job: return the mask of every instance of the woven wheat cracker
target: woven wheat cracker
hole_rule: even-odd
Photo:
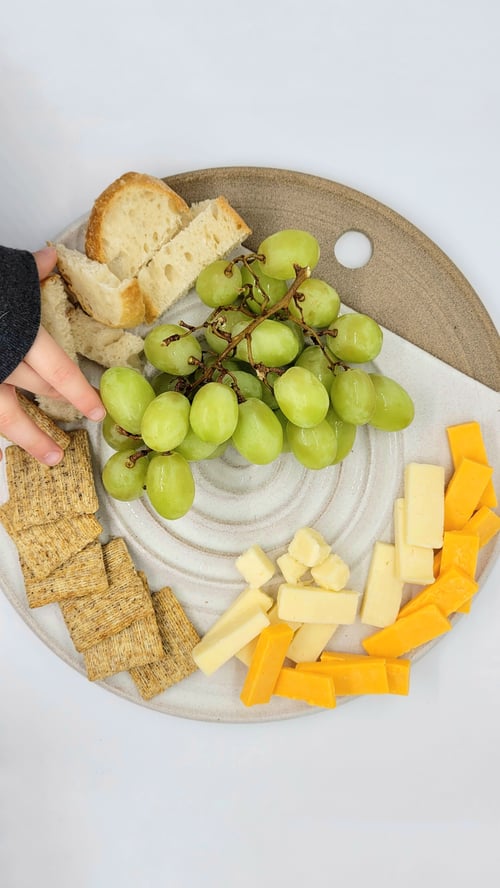
[[[92,681],[100,680],[120,672],[128,670],[162,658],[163,648],[156,618],[153,612],[150,616],[137,620],[125,629],[118,633],[100,642],[84,652],[84,657],[88,678]]]
[[[108,589],[108,581],[100,543],[96,540],[71,558],[47,577],[41,580],[35,580],[25,577],[25,585],[29,608],[35,608],[51,603],[88,595],[90,590],[94,596],[103,593]]]
[[[46,433],[64,450],[69,446],[71,439],[69,433],[65,431],[52,419],[33,401],[29,399],[21,393],[17,392],[18,401],[27,415],[33,420],[40,429]]]
[[[24,575],[33,579],[41,580],[47,577],[73,557],[90,543],[97,539],[102,531],[102,526],[93,514],[88,516],[84,514],[63,518],[41,525],[36,525],[20,530],[12,529],[11,535],[17,547]]]
[[[151,597],[163,645],[163,656],[160,660],[129,670],[141,696],[145,699],[150,699],[196,671],[196,666],[192,657],[192,650],[200,639],[199,635],[170,588],[165,587]]]

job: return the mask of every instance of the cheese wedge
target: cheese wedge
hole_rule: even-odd
[[[297,663],[304,661],[313,661],[317,659],[322,652],[334,633],[338,627],[337,624],[320,624],[308,623],[301,626],[295,634],[291,642],[287,651],[287,657],[291,660]]]
[[[256,607],[230,622],[221,630],[205,635],[192,651],[193,660],[201,671],[208,675],[212,674],[230,659],[247,643],[258,635],[269,623],[268,617],[260,608]]]
[[[362,641],[362,645],[370,656],[397,658],[413,649],[418,647],[451,630],[452,625],[435,604],[429,604],[408,615],[400,618],[392,625],[380,630]]]
[[[275,603],[274,599],[269,595],[261,590],[248,587],[241,592],[237,597],[221,615],[204,635],[205,639],[213,633],[222,631],[228,625],[236,619],[239,619],[244,613],[260,608],[263,612],[267,612],[272,608]]]
[[[286,652],[293,635],[293,630],[284,623],[277,623],[266,628],[259,634],[256,646],[245,680],[240,696],[243,703],[247,706],[268,703],[273,693],[281,669],[286,656]]]
[[[271,608],[266,612],[271,626],[279,623],[287,626],[291,628],[293,633],[303,625],[301,623],[290,621],[285,622],[280,620],[278,614],[278,607],[276,601]],[[257,638],[254,638],[240,650],[236,653],[236,657],[243,663],[248,666],[250,665],[258,640]]]
[[[437,578],[435,582],[420,592],[406,604],[400,611],[398,620],[426,605],[435,604],[446,617],[455,612],[474,596],[478,588],[478,584],[458,567],[451,566]]]
[[[337,592],[325,590],[314,586],[302,586],[290,584],[282,584],[278,590],[278,612],[280,619],[287,621],[291,620],[303,623],[352,624],[356,617],[360,594],[351,590],[345,590]]]
[[[447,434],[454,467],[457,469],[464,457],[485,465],[489,464],[480,424],[474,420],[470,422],[447,427]],[[478,505],[493,508],[497,506],[498,502],[492,480],[490,480],[480,498]]]
[[[460,530],[471,517],[478,506],[482,495],[492,477],[493,472],[492,468],[464,457],[460,464],[454,472],[447,486],[444,501],[445,514],[444,519],[444,530]]]
[[[433,550],[429,547],[417,546],[407,543],[405,511],[404,498],[397,498],[394,505],[394,533],[395,555],[395,574],[402,582],[420,585],[427,585],[433,581]]]
[[[445,480],[444,467],[432,464],[416,463],[410,463],[405,467],[404,484],[404,492],[406,539],[407,544],[432,548],[441,548],[443,539],[444,523],[444,488]]]
[[[395,546],[378,540],[374,545],[364,593],[360,616],[362,623],[382,628],[391,624],[396,620],[401,604],[404,583],[396,576],[395,561]],[[431,554],[431,565],[432,563],[432,549]]]

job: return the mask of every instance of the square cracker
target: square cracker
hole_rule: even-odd
[[[201,639],[170,588],[166,586],[152,596],[153,605],[162,641],[164,654],[159,661],[130,669],[130,673],[142,697],[147,700],[160,693],[194,672],[197,668],[192,656],[192,650]]]
[[[84,651],[106,638],[119,632],[136,620],[154,614],[151,597],[142,580],[136,572],[123,540],[117,539],[103,546],[103,556],[109,585],[104,593],[92,594],[60,602],[60,608],[74,644],[77,651]]]
[[[17,547],[22,567],[26,578],[42,580],[63,565],[97,538],[102,533],[102,527],[94,515],[82,515],[61,518],[43,525],[36,525],[20,530],[12,529],[11,535]]]
[[[63,564],[47,577],[41,580],[26,578],[25,585],[29,608],[39,607],[50,603],[83,596],[88,596],[90,589],[94,595],[105,593],[108,587],[108,580],[105,568],[101,545],[98,541],[94,541]]]
[[[71,442],[71,436],[65,431],[52,419],[34,402],[18,391],[17,396],[19,403],[25,412],[36,424],[40,429],[46,433],[64,450],[68,447]]]
[[[11,509],[9,516],[12,526],[16,529],[49,522],[68,515],[86,514],[95,513],[99,506],[93,478],[88,435],[85,429],[78,429],[70,433],[71,441],[65,452],[62,462],[53,467],[44,466],[17,445],[10,445],[5,451],[6,469],[10,497]]]
[[[88,678],[92,681],[100,680],[120,672],[125,671],[161,658],[163,654],[162,643],[155,616],[152,612],[151,615],[135,621],[130,626],[98,643],[84,652],[84,657]]]

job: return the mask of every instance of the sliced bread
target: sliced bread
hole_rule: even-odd
[[[134,277],[141,266],[150,259],[162,244],[172,238],[183,225],[189,213],[189,208],[182,198],[159,178],[136,172],[128,172],[110,184],[95,201],[89,218],[86,235],[85,250],[88,257],[108,265],[111,271],[121,280]]]
[[[73,309],[67,298],[67,293],[62,278],[57,274],[52,274],[40,284],[41,297],[41,323],[57,343],[77,365],[78,361],[70,320],[70,315]],[[68,422],[72,422],[82,417],[78,410],[65,400],[55,400],[46,396],[38,395],[36,400],[40,408],[53,419]]]
[[[146,265],[140,268],[137,278],[144,300],[146,322],[150,323],[160,317],[164,311],[191,289],[202,269],[213,261],[224,257],[251,234],[251,230],[223,196],[194,205],[191,209],[192,215],[191,221],[157,251]]]
[[[69,289],[84,310],[92,317],[109,327],[127,328],[134,327],[142,323],[144,319],[144,304],[141,290],[136,278],[121,281],[104,263],[87,258],[89,257],[58,242],[55,246],[57,254],[57,266]]]
[[[86,314],[79,308],[74,308],[69,318],[70,325],[76,348],[79,354],[105,367],[118,366],[130,367],[139,370],[143,365],[140,357],[144,347],[144,341],[141,337],[122,329],[106,327]]]

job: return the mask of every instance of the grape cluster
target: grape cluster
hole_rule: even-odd
[[[339,463],[352,449],[358,425],[368,424],[385,431],[401,430],[411,423],[415,411],[409,394],[394,380],[359,367],[375,359],[382,347],[382,330],[372,318],[358,312],[339,315],[341,299],[330,283],[310,276],[319,259],[319,243],[309,232],[285,229],[266,238],[255,253],[212,263],[201,272],[196,283],[197,296],[212,311],[198,328],[185,324],[158,324],[145,337],[145,355],[156,372],[150,379],[130,368],[112,367],[102,374],[100,390],[107,413],[102,429],[105,440],[116,452],[105,464],[102,477],[105,489],[114,498],[128,501],[147,493],[154,510],[167,519],[176,519],[188,513],[196,492],[189,462],[219,457],[230,443],[249,463],[267,464],[287,450],[307,469],[319,469]]]

